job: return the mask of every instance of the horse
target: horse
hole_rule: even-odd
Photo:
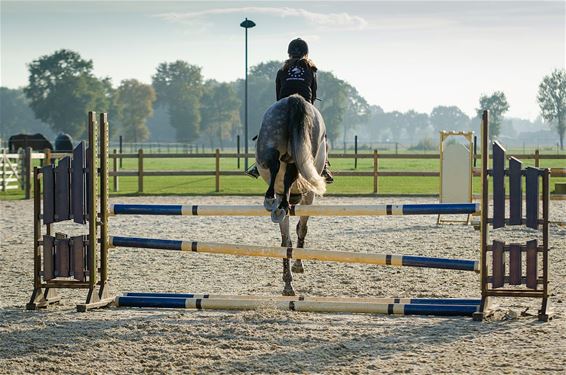
[[[323,195],[326,190],[326,183],[321,174],[327,157],[326,131],[324,121],[318,109],[299,95],[295,94],[277,101],[267,109],[264,115],[256,145],[256,163],[261,177],[268,185],[263,204],[266,210],[271,211],[271,218],[274,223],[279,223],[282,240],[281,247],[292,248],[292,242],[289,227],[289,214],[290,205],[312,205],[316,195]],[[292,276],[289,259],[283,260],[283,280],[285,284],[282,295],[291,296],[295,295],[292,283]],[[296,228],[298,248],[303,248],[307,230],[308,216],[301,216]],[[292,271],[296,273],[304,272],[302,261],[298,259],[293,264]]]
[[[46,149],[53,150],[53,146],[41,133],[37,133],[32,135],[26,134],[18,134],[14,135],[9,138],[9,150],[13,153],[18,152],[18,149],[23,148],[31,147],[35,151],[42,151]]]

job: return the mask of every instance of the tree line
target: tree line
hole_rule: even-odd
[[[0,87],[1,111],[0,118],[3,136],[41,126],[34,118],[44,123],[54,132],[66,132],[76,139],[85,138],[85,112],[94,109],[111,113],[111,137],[122,134],[128,142],[142,142],[151,138],[147,120],[160,111],[174,131],[176,141],[191,143],[198,141],[217,145],[232,144],[237,134],[243,134],[244,112],[244,81],[221,82],[211,79],[205,80],[200,67],[181,60],[159,63],[149,85],[134,79],[123,80],[118,87],[113,87],[110,78],[94,76],[93,62],[82,58],[77,52],[63,49],[37,59],[28,64],[29,74],[28,84],[21,91]],[[330,144],[336,145],[355,129],[362,128],[374,139],[397,141],[402,138],[408,139],[413,143],[425,138],[434,130],[475,130],[477,117],[484,108],[490,110],[491,118],[490,137],[495,138],[500,134],[505,114],[510,108],[504,92],[498,91],[479,97],[476,117],[470,118],[457,106],[437,106],[429,113],[420,113],[413,110],[385,112],[381,107],[368,104],[352,85],[329,72],[318,71],[318,95],[321,100],[316,103],[325,120]],[[269,61],[250,67],[248,83],[248,97],[249,103],[248,120],[250,137],[258,133],[264,111],[275,101],[275,78],[277,70],[282,66],[283,61]],[[541,117],[556,130],[562,150],[566,125],[566,71],[557,69],[544,77],[539,86],[537,98],[541,111]]]

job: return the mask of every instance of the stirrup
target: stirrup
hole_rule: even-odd
[[[256,165],[252,165],[249,169],[244,172],[244,174],[250,177],[257,179],[260,175]]]
[[[334,181],[334,179],[331,173],[326,168],[322,171],[322,175],[325,179],[326,184],[332,184]]]

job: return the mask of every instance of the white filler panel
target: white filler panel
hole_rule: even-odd
[[[445,146],[443,151],[441,185],[442,183],[440,203],[460,203],[471,202],[472,192],[472,177],[471,162],[472,152],[467,146],[457,143],[450,143]]]

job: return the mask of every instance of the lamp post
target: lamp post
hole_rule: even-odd
[[[245,154],[244,163],[244,170],[248,170],[248,29],[253,27],[257,25],[253,21],[246,19],[239,25],[245,29],[245,110],[244,149]]]

